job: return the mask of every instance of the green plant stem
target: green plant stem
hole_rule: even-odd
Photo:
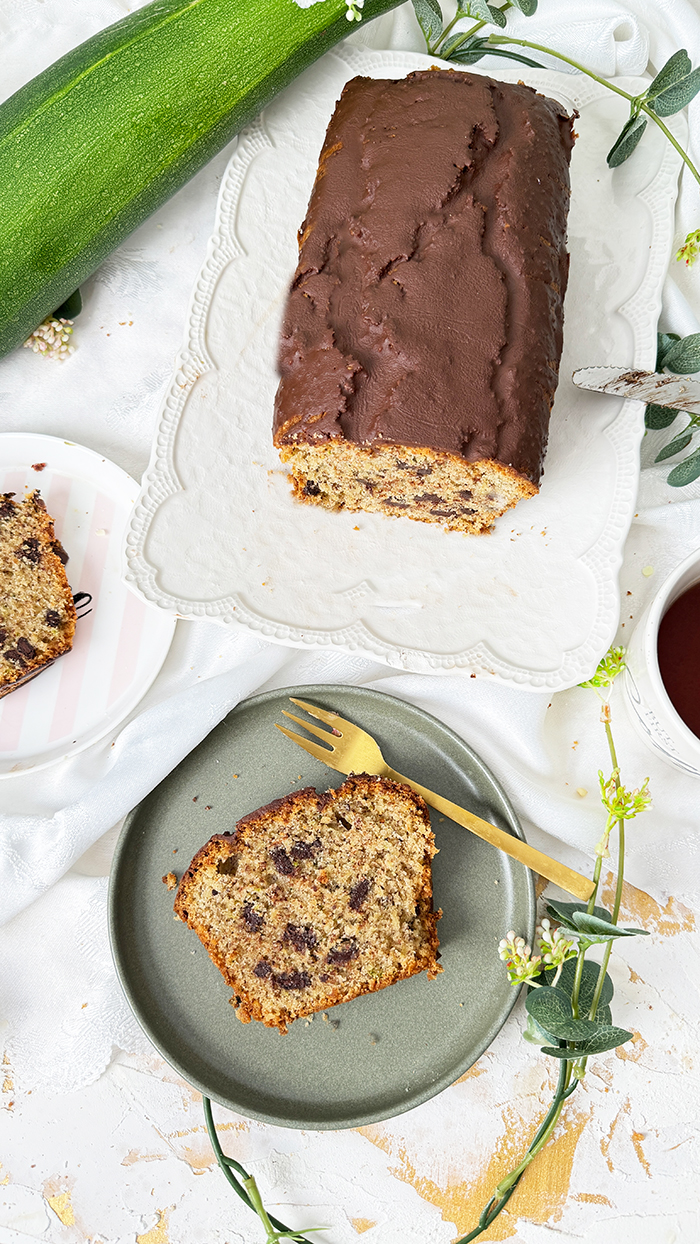
[[[257,1214],[266,1232],[268,1241],[277,1239],[281,1233],[296,1244],[309,1244],[306,1236],[289,1228],[282,1222],[267,1214],[265,1210],[254,1178],[250,1176],[241,1164],[223,1153],[214,1122],[210,1098],[202,1097],[205,1121],[208,1134],[217,1162],[230,1185],[247,1207]],[[244,1184],[239,1183],[234,1174],[234,1169],[241,1177]]]
[[[667,127],[653,109],[636,97],[616,86],[608,80],[598,75],[580,63],[558,51],[527,40],[492,34],[487,41],[494,45],[513,44],[535,50],[554,57],[566,63],[625,99],[630,103],[631,109],[636,109],[637,113],[641,111],[657,125],[674,147],[695,179],[700,185],[700,174],[686,153]]]
[[[432,46],[428,44],[428,53],[432,55],[438,55],[438,48],[443,47],[447,37],[459,20],[465,16],[465,14],[458,3],[456,14],[452,20],[441,33],[436,41]],[[465,41],[474,35],[487,24],[484,20],[478,20],[471,28],[463,33],[463,37],[453,51]],[[509,9],[513,7],[512,0],[508,0],[499,10],[504,13]]]
[[[616,888],[612,914],[612,923],[617,924],[621,904],[624,878],[625,840],[625,821],[621,818],[618,822],[618,863]],[[589,1012],[589,1018],[593,1021],[596,1017],[612,949],[612,942],[608,942],[604,951]],[[616,779],[616,789],[620,787],[618,761],[610,721],[605,718],[604,725],[613,769],[618,775]],[[583,1058],[575,1065],[574,1072],[576,1079],[582,1078],[586,1071],[587,1059]],[[596,861],[596,868],[599,876],[602,857]]]
[[[433,45],[428,44],[428,54],[433,55],[439,55],[438,49],[443,46],[447,37],[457,22],[464,14],[460,13],[459,6],[453,19],[442,31]],[[465,32],[465,37],[470,36],[487,24],[483,21],[478,21],[469,31]]]
[[[577,1087],[577,1080],[571,1085],[571,1063],[562,1059],[559,1069],[558,1083],[552,1103],[545,1117],[520,1164],[499,1183],[495,1190],[494,1195],[484,1208],[477,1225],[470,1233],[456,1241],[455,1244],[469,1244],[487,1229],[506,1205],[532,1161],[547,1143],[555,1128],[566,1100]]]

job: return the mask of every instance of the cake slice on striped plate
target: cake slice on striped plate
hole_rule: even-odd
[[[76,612],[65,569],[68,557],[55,535],[53,522],[38,491],[34,491],[21,502],[14,501],[14,493],[0,494],[0,699],[35,677],[71,648],[76,624]]]

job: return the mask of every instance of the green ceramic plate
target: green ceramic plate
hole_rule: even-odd
[[[110,928],[113,953],[124,991],[142,1027],[167,1061],[198,1090],[234,1110],[275,1125],[313,1129],[350,1128],[392,1117],[431,1098],[462,1075],[491,1043],[517,1000],[496,952],[499,939],[512,928],[530,938],[534,929],[535,899],[531,875],[524,867],[431,810],[439,853],[433,863],[435,906],[444,909],[439,931],[443,974],[430,983],[424,974],[328,1010],[328,1020],[296,1021],[285,1036],[258,1023],[241,1024],[228,1001],[231,993],[193,932],[172,917],[173,897],[160,878],[173,869],[179,877],[197,851],[212,834],[232,829],[240,816],[296,788],[311,784],[323,790],[344,780],[273,729],[291,694],[336,711],[369,731],[378,741],[390,766],[522,838],[517,819],[504,791],[477,755],[445,725],[410,704],[368,689],[325,684],[275,691],[242,702],[127,818],[115,855],[110,890]]]

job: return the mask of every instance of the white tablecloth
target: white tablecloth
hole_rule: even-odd
[[[289,650],[259,640],[242,630],[179,622],[174,644],[161,674],[112,747],[110,739],[49,770],[0,782],[0,907],[5,926],[0,932],[0,961],[14,965],[3,981],[1,1005],[16,1073],[26,1087],[74,1088],[95,1078],[110,1059],[113,1045],[134,1049],[144,1046],[123,1003],[108,955],[104,928],[105,882],[113,826],[243,697],[260,689],[312,681],[344,681],[381,688],[442,718],[476,748],[507,787],[532,841],[586,869],[601,831],[601,812],[595,796],[597,770],[609,767],[594,696],[578,688],[549,697],[464,678],[400,675],[364,658]],[[224,152],[146,223],[86,282],[74,357],[60,365],[21,350],[0,361],[0,430],[37,430],[72,439],[106,454],[136,477],[144,470],[162,393],[180,343],[188,297],[212,227],[217,188],[230,151]],[[700,61],[700,7],[697,0],[587,0],[542,0],[536,18],[512,17],[526,37],[549,40],[604,73],[644,73],[649,57],[656,68],[680,45]],[[698,784],[656,761],[638,741],[619,709],[615,730],[624,778],[632,786],[650,774],[655,807],[631,830],[627,876],[638,886],[664,902],[669,894],[700,906]],[[627,543],[621,583],[625,603],[621,643],[661,579],[700,541],[700,481],[681,491],[665,485],[666,467],[651,466],[661,433],[645,441],[638,510]],[[42,4],[11,3],[0,10],[0,83],[7,94],[65,51],[128,10],[121,0],[47,0]],[[698,330],[700,274],[674,263],[666,288],[663,327],[685,333]],[[352,35],[375,45],[422,49],[421,37],[409,6]],[[700,224],[700,193],[694,180],[684,176],[678,208],[677,241]],[[700,160],[700,96],[690,108],[693,155]],[[79,992],[91,1004],[66,1023],[70,1000]]]

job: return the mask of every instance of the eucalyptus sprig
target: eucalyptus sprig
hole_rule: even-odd
[[[700,371],[700,332],[681,339],[676,333],[658,334],[656,369],[658,373],[666,369],[677,374],[692,374]],[[660,430],[671,426],[679,415],[686,414],[688,422],[682,430],[656,454],[655,462],[661,462],[681,452],[690,446],[694,433],[700,426],[700,415],[650,403],[645,410],[645,427],[650,430]],[[700,444],[696,444],[682,461],[673,466],[667,478],[667,483],[674,487],[686,486],[700,476]]]
[[[509,0],[498,7],[483,0],[459,0],[456,14],[452,21],[445,26],[439,0],[411,0],[425,39],[428,53],[461,64],[475,64],[486,55],[500,56],[537,68],[544,68],[539,62],[514,50],[516,47],[544,54],[559,60],[594,80],[628,101],[630,108],[629,117],[607,155],[607,162],[610,168],[618,167],[632,155],[641,140],[650,120],[659,128],[678,153],[691,174],[700,186],[700,173],[687,153],[662,120],[684,109],[700,91],[700,67],[693,69],[686,50],[681,49],[672,55],[652,81],[639,95],[632,95],[572,58],[548,46],[508,34],[482,33],[488,25],[504,29],[507,25],[506,11],[515,8],[526,16],[532,16],[537,8],[537,0]],[[700,253],[700,229],[690,232],[675,256],[691,267]],[[453,35],[452,31],[459,20],[476,18],[470,27]]]
[[[557,1086],[547,1114],[520,1163],[499,1182],[473,1230],[455,1244],[468,1244],[488,1229],[506,1204],[533,1160],[553,1135],[566,1101],[585,1075],[588,1058],[621,1046],[631,1040],[633,1033],[613,1025],[610,1004],[615,989],[607,970],[613,940],[647,934],[642,930],[618,926],[624,872],[625,824],[649,807],[648,778],[634,791],[623,787],[611,727],[610,698],[614,682],[625,668],[625,649],[612,647],[601,661],[593,677],[581,686],[592,688],[601,700],[600,718],[605,730],[612,766],[610,779],[600,774],[601,798],[607,817],[593,872],[594,889],[587,904],[550,900],[546,905],[548,916],[538,930],[538,954],[533,955],[530,947],[512,931],[500,942],[498,954],[505,962],[510,982],[519,988],[524,983],[529,990],[525,1002],[528,1020],[522,1037],[559,1062]],[[603,858],[607,855],[610,832],[618,827],[618,863],[616,891],[612,911],[596,904]],[[605,946],[600,966],[585,957],[594,945]]]

